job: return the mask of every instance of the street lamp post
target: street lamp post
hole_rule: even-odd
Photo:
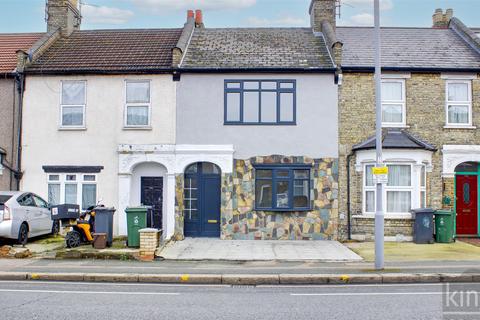
[[[381,42],[380,19],[380,7],[379,0],[374,0],[374,15],[375,25],[374,29],[375,47],[375,80],[376,114],[376,167],[379,168],[384,166],[383,162],[382,147],[382,117],[381,94]],[[380,270],[384,269],[384,221],[383,198],[383,180],[382,182],[377,174],[376,185],[376,202],[375,225],[375,269]]]

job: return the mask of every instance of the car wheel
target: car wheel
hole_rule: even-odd
[[[26,245],[28,241],[28,227],[26,223],[22,223],[19,230],[18,237],[17,242],[18,240],[18,244],[22,245]]]
[[[55,236],[59,234],[60,230],[60,226],[59,221],[54,221],[52,227],[52,235]]]
[[[72,231],[68,232],[65,239],[67,248],[75,248],[80,246],[81,242],[81,236],[79,232],[75,231]]]

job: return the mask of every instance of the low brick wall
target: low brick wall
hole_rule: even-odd
[[[406,219],[391,219],[385,218],[385,236],[387,240],[394,241],[411,241],[413,236],[413,226],[414,220],[410,218]],[[369,241],[374,240],[375,226],[375,219],[368,217],[355,217],[355,215],[352,219],[352,238],[356,240]]]
[[[140,236],[140,249],[139,253],[140,259],[146,261],[150,261],[154,260],[156,250],[159,246],[160,234],[159,230],[150,228],[146,228],[148,229],[143,229],[139,230]]]

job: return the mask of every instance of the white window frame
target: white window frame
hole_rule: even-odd
[[[401,101],[391,100],[384,100],[382,94],[382,102],[381,100],[382,108],[382,127],[406,127],[406,84],[405,79],[396,79],[388,78],[386,79],[382,79],[382,85],[385,83],[400,83],[402,87],[402,99]],[[402,122],[383,122],[383,106],[385,105],[401,105],[402,107]]]
[[[87,81],[85,80],[62,80],[61,82],[60,101],[60,107],[59,128],[62,129],[69,129],[73,130],[78,129],[85,129],[86,127],[86,117],[87,95]],[[84,104],[82,105],[77,104],[71,105],[67,104],[63,104],[63,85],[67,82],[82,82],[84,83],[85,93],[85,97]],[[82,120],[82,125],[64,125],[63,122],[63,111],[64,107],[82,107],[82,111],[83,115]]]
[[[96,185],[96,199],[98,199],[98,174],[92,173],[47,173],[47,195],[48,193],[48,185],[60,185],[60,196],[59,200],[62,205],[65,201],[65,185],[77,185],[77,196],[76,203],[83,209],[87,208],[82,208],[83,192],[83,185]],[[67,176],[72,175],[76,177],[75,181],[67,181]],[[85,176],[93,176],[95,177],[94,181],[85,180]],[[53,176],[59,176],[59,180],[51,180],[50,177]]]
[[[152,102],[152,91],[151,80],[145,79],[129,79],[125,80],[124,91],[124,99],[125,103],[124,110],[124,129],[151,129],[152,106],[151,108]],[[127,103],[127,89],[128,83],[149,83],[149,103]],[[145,125],[128,125],[128,107],[143,107],[148,106],[148,123]]]
[[[397,215],[401,215],[410,214],[410,212],[387,212],[387,191],[407,191],[411,193],[411,197],[410,198],[411,202],[410,206],[413,210],[415,206],[414,201],[415,198],[414,195],[416,188],[415,184],[418,183],[420,188],[420,183],[419,176],[416,172],[413,163],[397,162],[388,162],[384,165],[397,165],[410,166],[411,180],[410,178],[411,184],[410,186],[389,186],[386,184],[384,185],[382,198],[384,205],[385,216],[391,215],[393,216]],[[376,185],[375,180],[373,186],[366,186],[367,177],[366,170],[368,166],[375,166],[375,163],[367,163],[363,165],[363,179],[362,202],[362,210],[363,214],[371,214],[375,212],[370,212],[366,210],[367,205],[366,202],[366,195],[368,191],[374,191],[374,210],[376,210],[376,202],[377,196],[376,189]]]
[[[472,127],[472,120],[473,116],[472,111],[472,80],[447,80],[445,88],[445,120],[446,126],[455,128],[456,127],[462,128],[463,127]],[[468,106],[468,119],[469,117],[468,123],[449,123],[449,106],[451,105]],[[457,84],[467,84],[468,88],[468,101],[449,101],[449,97],[448,90],[450,84]]]

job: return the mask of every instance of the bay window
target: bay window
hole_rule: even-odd
[[[385,210],[387,214],[400,214],[409,213],[412,208],[425,207],[426,203],[426,168],[423,164],[417,171],[414,165],[410,164],[396,163],[387,164],[389,172],[388,175],[388,182],[384,186],[384,194],[382,195],[385,205]],[[374,164],[368,164],[364,166],[363,207],[364,213],[374,213],[376,209],[376,183],[372,171]]]
[[[472,104],[471,81],[447,81],[447,87],[446,92],[447,99],[446,103],[447,125],[456,126],[472,126]]]

